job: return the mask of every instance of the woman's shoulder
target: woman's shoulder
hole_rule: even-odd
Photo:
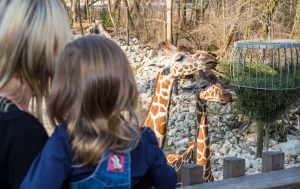
[[[1,109],[4,107],[0,107],[0,131],[1,129],[0,136],[1,140],[14,140],[14,144],[18,143],[23,144],[23,142],[28,143],[35,143],[39,146],[44,144],[48,138],[48,135],[44,127],[39,121],[39,120],[29,113],[26,112],[19,109],[14,105],[10,104],[8,108],[5,110]],[[0,106],[4,104],[0,103]],[[19,140],[15,140],[16,138]]]

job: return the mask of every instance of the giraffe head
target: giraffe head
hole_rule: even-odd
[[[199,97],[204,100],[211,102],[220,102],[225,103],[232,102],[232,98],[231,94],[224,89],[220,83],[220,81],[216,75],[210,70],[200,70],[199,73],[198,80],[190,85],[184,87],[184,88],[193,89],[199,91]]]
[[[220,102],[227,103],[232,101],[232,97],[229,92],[228,92],[222,87],[218,78],[211,70],[200,70],[198,80],[200,87],[199,97],[204,100],[214,102]]]
[[[165,69],[169,69],[170,74],[175,77],[182,76],[190,75],[193,74],[199,70],[202,70],[206,68],[212,68],[212,65],[216,65],[217,61],[217,58],[215,54],[208,52],[202,51],[198,51],[194,52],[192,49],[182,46],[178,47],[178,48],[168,43],[164,42],[163,42],[159,44],[159,49],[163,51],[166,56],[169,57],[168,65],[166,65]]]

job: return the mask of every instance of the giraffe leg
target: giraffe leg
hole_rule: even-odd
[[[213,182],[214,180],[214,178],[212,174],[211,168],[211,164],[210,160],[207,160],[206,163],[203,168],[204,168],[203,172],[204,170],[203,176],[204,182]]]

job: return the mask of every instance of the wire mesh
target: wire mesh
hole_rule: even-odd
[[[230,63],[230,72],[231,84],[235,86],[248,88],[268,90],[279,90],[300,89],[300,40],[279,40],[261,41],[249,40],[247,41],[239,41],[235,42]]]

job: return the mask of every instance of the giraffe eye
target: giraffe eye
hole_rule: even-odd
[[[184,55],[179,55],[181,56],[176,57],[175,61],[178,62],[182,61],[185,57]]]

